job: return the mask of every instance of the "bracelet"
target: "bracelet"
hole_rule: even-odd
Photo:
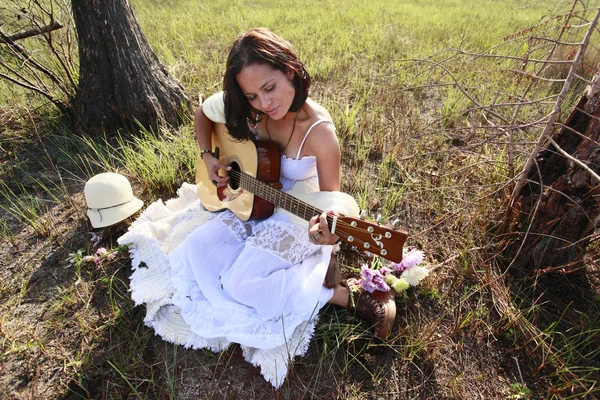
[[[203,155],[207,153],[213,154],[211,150],[205,149],[200,151],[200,158],[203,159]]]

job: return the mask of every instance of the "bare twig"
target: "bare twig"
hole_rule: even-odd
[[[592,175],[593,179],[594,177],[600,184],[600,176],[597,174],[580,160],[572,156],[566,152],[550,137],[548,139],[549,141],[556,149],[558,151],[564,156],[570,160],[577,164]]]
[[[525,382],[524,382],[520,367],[518,360],[518,357],[514,356],[511,357],[514,359],[517,366],[518,371],[521,383],[524,385],[525,385]]]
[[[42,90],[36,86],[17,80],[5,74],[0,72],[0,78],[6,79],[11,82],[17,85],[33,91],[38,93],[42,95],[55,105],[62,111],[64,111],[64,104],[58,100],[48,93]]]
[[[31,65],[32,69],[38,70],[42,73],[55,84],[65,93],[68,93],[68,91],[63,84],[59,77],[50,70],[34,60],[30,57],[26,49],[13,42],[7,42],[9,47],[17,57],[19,57],[25,62],[30,65]],[[6,41],[7,36],[0,31],[0,38],[4,38]],[[42,80],[38,79],[40,82]]]

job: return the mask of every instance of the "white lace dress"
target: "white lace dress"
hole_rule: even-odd
[[[287,373],[289,360],[306,352],[314,327],[318,311],[333,296],[333,290],[324,287],[323,283],[333,246],[315,246],[307,240],[307,224],[300,225],[293,223],[283,214],[276,213],[266,220],[242,222],[229,211],[214,213],[204,210],[197,197],[195,185],[184,184],[178,192],[178,197],[164,203],[160,200],[150,205],[119,240],[119,244],[130,244],[132,260],[131,295],[136,304],[145,304],[147,309],[145,323],[166,340],[192,348],[208,348],[214,351],[224,350],[231,342],[239,343],[247,360],[260,368],[264,377],[276,387],[281,385]],[[284,190],[289,190],[295,182],[302,181],[307,191],[318,191],[318,181],[315,157],[292,159],[282,155],[281,180]]]

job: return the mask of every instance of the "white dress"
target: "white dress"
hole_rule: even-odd
[[[214,213],[205,211],[198,199],[194,185],[184,184],[178,192],[178,197],[164,203],[160,200],[150,205],[119,240],[119,244],[129,244],[132,258],[131,295],[136,304],[145,304],[147,309],[145,323],[167,341],[193,348],[208,348],[214,351],[224,350],[231,342],[240,344],[246,359],[260,368],[264,377],[277,388],[282,384],[288,369],[288,362],[296,356],[305,354],[314,330],[317,313],[333,295],[333,290],[322,286],[334,246],[314,246],[307,238],[307,224],[293,224],[285,214],[276,213],[266,220],[242,222],[230,211]],[[282,190],[289,190],[295,182],[302,182],[307,191],[319,191],[315,157],[299,157],[301,148],[295,160],[282,155],[281,174]],[[332,121],[319,120],[306,132],[307,137],[315,125]]]

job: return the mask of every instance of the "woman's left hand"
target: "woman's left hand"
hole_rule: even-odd
[[[331,233],[327,221],[327,213],[323,212],[321,215],[315,216],[310,219],[308,233],[309,241],[314,244],[319,245],[331,245],[335,243],[339,239],[337,235]],[[334,211],[330,211],[329,214],[336,216],[339,215]]]

